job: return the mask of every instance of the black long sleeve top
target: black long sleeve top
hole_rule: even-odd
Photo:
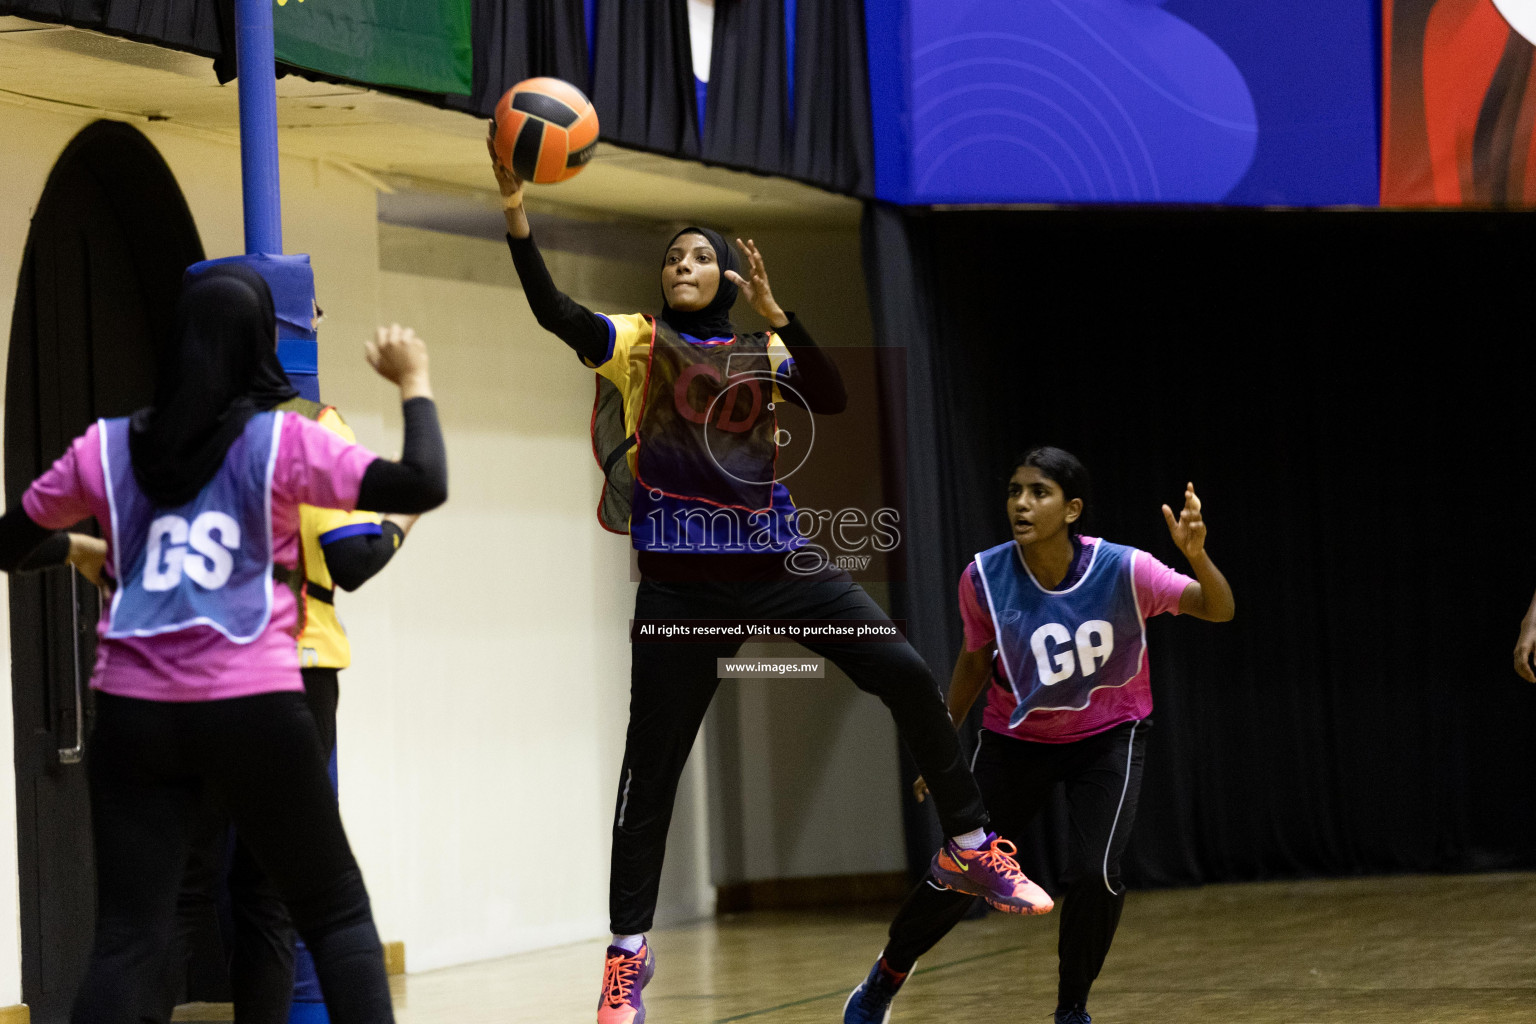
[[[559,337],[590,366],[600,365],[608,356],[609,328],[606,320],[573,300],[558,289],[551,278],[533,238],[517,239],[508,234],[507,239],[515,267],[532,311],[539,325]],[[788,324],[775,331],[784,343],[792,360],[785,383],[784,395],[787,400],[817,414],[835,414],[843,411],[848,403],[845,387],[835,364],[817,344],[799,320],[791,312]]]

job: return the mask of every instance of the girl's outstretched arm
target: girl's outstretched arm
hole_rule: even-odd
[[[523,203],[523,182],[497,159],[492,141],[495,129],[492,121],[491,135],[487,140],[493,171],[501,194],[508,241],[515,267],[531,309],[541,327],[556,335],[592,366],[600,364],[608,359],[610,335],[607,321],[574,301],[556,287],[532,238],[531,229]]]
[[[1235,613],[1235,602],[1228,582],[1205,551],[1206,528],[1201,511],[1201,503],[1190,482],[1186,488],[1184,505],[1177,519],[1168,505],[1163,505],[1162,510],[1173,540],[1188,560],[1197,581],[1186,587],[1181,597],[1179,612],[1210,621],[1230,621]]]
[[[421,513],[440,506],[447,498],[447,458],[435,404],[432,395],[426,346],[411,329],[395,324],[388,328],[380,327],[365,349],[368,362],[378,373],[400,389],[404,427],[401,457],[395,461],[375,457],[363,474],[357,500],[359,506],[384,512]]]

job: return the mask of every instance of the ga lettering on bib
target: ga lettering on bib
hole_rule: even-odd
[[[1135,592],[1132,562],[1136,549],[1099,540],[1087,569],[1076,585],[1059,592],[1042,587],[1026,566],[1016,543],[1010,541],[980,553],[975,560],[997,636],[997,649],[1017,701],[1008,727],[1015,728],[1034,710],[1080,710],[1087,707],[1095,690],[1124,686],[1139,673],[1145,654],[1145,629]]]
[[[125,418],[99,420],[102,463],[112,521],[114,570],[120,583],[111,601],[108,638],[147,637],[206,624],[237,644],[247,644],[259,638],[272,613],[273,570],[271,488],[281,432],[282,414],[267,411],[252,417],[229,449],[221,468],[196,497],[176,508],[159,507],[140,491],[133,473],[129,449],[129,420]]]

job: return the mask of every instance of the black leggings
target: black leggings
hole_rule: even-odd
[[[145,1024],[169,1024],[185,978],[187,959],[194,941],[210,919],[216,917],[228,964],[236,1024],[286,1024],[290,1016],[295,976],[295,932],[291,919],[273,883],[256,862],[248,846],[231,830],[229,817],[211,786],[207,788],[202,816],[195,826],[177,909],[177,932],[170,959],[165,995],[160,1012],[145,1018]],[[335,746],[339,688],[338,669],[308,668],[301,670],[306,704],[313,718],[328,761]]]
[[[983,730],[975,761],[976,778],[1001,833],[1017,836],[1042,809],[1057,783],[1065,786],[1069,812],[1068,868],[1063,878],[1064,900],[1060,910],[1058,1006],[1083,1005],[1110,948],[1123,908],[1125,891],[1120,879],[1120,863],[1133,825],[1144,765],[1145,739],[1150,721],[1129,722],[1083,740],[1065,744],[1026,742]],[[906,972],[968,913],[976,897],[940,888],[926,878],[916,887],[894,919],[884,956],[893,969]]]
[[[633,643],[630,715],[616,802],[610,881],[610,927],[617,934],[638,934],[651,928],[676,788],[698,729],[717,688],[716,658],[734,656],[740,641],[720,643],[645,642]],[[937,684],[925,663],[908,643],[812,641],[803,646],[838,665],[860,689],[879,698],[891,712],[901,737],[931,788],[946,836],[961,834],[986,825],[988,819],[975,781],[965,762]],[[886,614],[844,571],[828,571],[814,578],[724,583],[642,581],[637,592],[635,619],[772,619],[888,621]]]
[[[97,877],[97,926],[90,962],[72,1013],[73,1024],[132,1024],[158,1012],[165,991],[166,960],[175,930],[177,896],[193,831],[202,814],[207,787],[212,786],[259,864],[273,881],[314,957],[330,1016],[340,1024],[383,1024],[394,1021],[380,945],[363,881],[344,834],[315,724],[301,693],[287,692],[208,702],[162,703],[98,693],[96,724],[88,759]]]

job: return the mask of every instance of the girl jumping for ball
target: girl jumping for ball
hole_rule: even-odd
[[[688,227],[669,240],[660,263],[662,314],[609,316],[592,313],[555,289],[532,238],[519,179],[499,163],[491,145],[492,163],[503,200],[510,252],[538,323],[565,341],[599,376],[599,398],[594,415],[594,450],[605,473],[603,524],[632,536],[641,574],[634,619],[789,619],[887,623],[887,616],[846,573],[828,566],[800,575],[785,560],[806,543],[794,528],[795,508],[785,487],[774,478],[775,431],[770,402],[783,398],[823,415],[841,412],[847,401],[838,371],[794,316],[781,310],[771,291],[762,256],[753,243],[737,240],[748,264],[739,274],[733,252],[717,233]],[[639,1024],[646,1014],[640,993],[655,968],[644,934],[651,926],[676,788],[693,740],[718,685],[716,659],[733,655],[740,644],[670,641],[633,643],[630,717],[616,798],[610,880],[611,931],[598,1012],[599,1024]],[[882,699],[932,788],[948,840],[936,856],[933,871],[948,883],[1011,913],[1041,913],[1051,908],[1049,898],[1021,874],[1006,842],[986,830],[987,816],[930,671],[908,643],[824,641],[805,644],[842,668],[860,688]],[[740,333],[728,316],[739,291],[771,326],[769,333]]]
[[[1195,579],[1176,572],[1143,551],[1079,534],[1089,495],[1087,472],[1074,455],[1044,446],[1019,457],[1008,485],[1006,510],[1014,539],[977,554],[958,587],[966,644],[955,665],[947,704],[957,728],[984,689],[987,702],[974,767],[976,780],[1000,830],[1017,835],[1042,808],[1057,784],[1064,786],[1070,814],[1069,855],[1059,939],[1060,971],[1055,1024],[1089,1024],[1085,1001],[1113,939],[1125,899],[1118,868],[1135,816],[1152,701],[1145,649],[1144,620],[1160,613],[1186,614],[1212,621],[1229,621],[1235,612],[1231,588],[1205,551],[1206,528],[1192,483],[1187,486],[1181,513],[1161,507],[1173,540],[1188,561]],[[920,882],[897,914],[883,954],[845,1004],[844,1024],[884,1024],[894,998],[916,962],[965,916],[974,900],[938,876]]]

